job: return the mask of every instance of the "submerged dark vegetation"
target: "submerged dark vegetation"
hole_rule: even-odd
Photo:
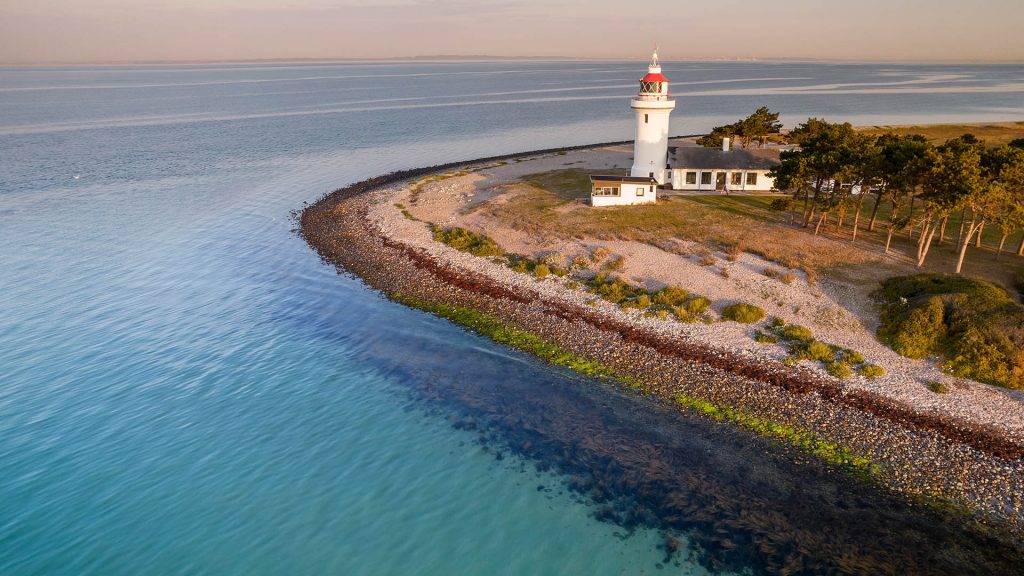
[[[877,331],[880,339],[900,354],[912,358],[941,357],[944,370],[956,376],[1017,389],[1024,389],[1024,307],[1003,288],[987,281],[935,274],[920,274],[886,279],[875,295],[883,306],[882,323]]]

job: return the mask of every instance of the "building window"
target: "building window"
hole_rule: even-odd
[[[654,185],[651,185],[650,188],[650,192],[654,193]]]
[[[685,183],[689,185],[695,185],[697,182],[697,172],[694,171],[690,171],[686,173],[685,179]]]
[[[645,124],[647,124],[649,119],[649,115],[648,114],[644,114],[644,120]]]
[[[649,172],[649,176],[650,178],[654,178],[655,177],[654,172]]]
[[[712,172],[701,172],[701,185],[710,185],[712,180]]]
[[[731,185],[742,185],[742,172],[733,172],[731,175]]]
[[[757,183],[757,173],[755,172],[748,172],[747,175],[746,181],[747,185],[756,185]]]
[[[616,187],[595,187],[593,191],[593,196],[619,196],[619,189]]]
[[[636,190],[636,196],[644,196],[645,191],[644,188],[645,187],[637,187]]]

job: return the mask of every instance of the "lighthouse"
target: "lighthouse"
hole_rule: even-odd
[[[675,106],[675,101],[669,95],[669,80],[661,74],[661,68],[656,49],[650,61],[647,74],[641,79],[639,92],[631,101],[631,107],[636,115],[636,134],[634,144],[634,161],[630,173],[631,177],[645,177],[654,178],[658,184],[664,184],[666,179],[668,156],[669,117]]]

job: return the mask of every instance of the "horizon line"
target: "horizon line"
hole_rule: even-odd
[[[630,56],[607,57],[561,56],[522,56],[437,54],[433,55],[381,57],[302,57],[268,58],[184,59],[102,60],[87,61],[59,60],[34,62],[0,61],[0,66],[8,67],[57,66],[95,66],[99,65],[120,66],[155,65],[255,64],[264,63],[386,62],[475,61],[638,61],[642,58]],[[665,62],[799,62],[917,64],[960,64],[991,65],[1024,64],[1024,59],[925,59],[877,58],[856,59],[850,58],[780,57],[724,57],[661,59]]]

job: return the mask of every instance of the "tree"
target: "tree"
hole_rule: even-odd
[[[710,134],[697,139],[696,143],[702,146],[716,148],[721,146],[724,138],[728,137],[732,138],[739,137],[742,145],[745,149],[755,139],[761,147],[767,142],[769,136],[779,134],[783,126],[778,120],[780,114],[771,112],[768,107],[762,106],[746,118],[730,124],[713,128]]]
[[[1007,238],[1010,234],[1024,228],[1024,148],[1018,148],[1008,145],[986,151],[982,161],[992,176],[1002,187],[1005,195],[1003,203],[992,217],[993,224],[999,228],[1001,235],[996,255],[997,260],[1001,254]],[[1018,255],[1024,255],[1024,236],[1017,250]]]
[[[925,205],[917,251],[917,266],[921,267],[926,259],[931,243],[937,230],[950,213],[964,205],[972,195],[976,195],[986,184],[981,158],[981,144],[961,137],[952,139],[927,154],[921,197]]]
[[[924,137],[917,135],[902,136],[886,134],[878,139],[879,152],[877,169],[883,180],[881,195],[888,199],[893,207],[889,221],[885,251],[889,252],[892,238],[895,232],[904,228],[909,222],[909,218],[901,215],[900,211],[907,201],[915,195],[924,178],[924,174],[928,167],[926,159],[931,146]]]

